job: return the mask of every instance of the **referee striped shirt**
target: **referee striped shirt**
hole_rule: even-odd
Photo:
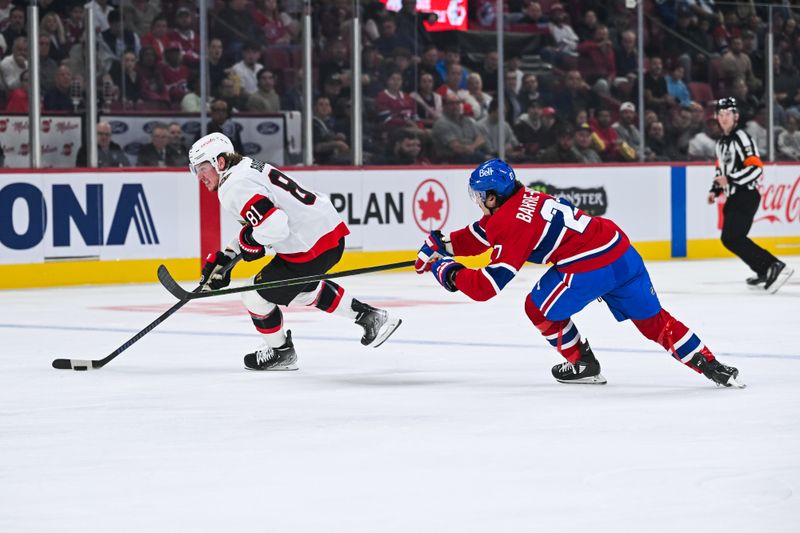
[[[734,195],[738,189],[756,189],[758,179],[763,173],[763,163],[759,155],[758,149],[753,140],[745,131],[737,127],[728,135],[724,135],[716,142],[716,176],[725,175],[728,179],[729,184],[725,192],[729,196]],[[715,183],[711,190],[715,192],[722,192],[722,188],[718,187]]]

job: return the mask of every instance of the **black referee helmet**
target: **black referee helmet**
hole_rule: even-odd
[[[717,113],[723,110],[730,110],[736,113],[738,113],[737,103],[735,97],[728,97],[717,100],[715,109]]]

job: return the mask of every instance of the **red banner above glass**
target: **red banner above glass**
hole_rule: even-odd
[[[432,32],[456,30],[463,31],[467,31],[468,27],[467,13],[468,9],[468,0],[417,0],[416,13],[429,15],[430,19],[423,21],[427,30]],[[402,0],[378,0],[386,4],[387,10],[397,12],[402,8]]]

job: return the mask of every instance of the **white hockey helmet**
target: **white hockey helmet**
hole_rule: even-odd
[[[220,174],[221,170],[217,163],[217,159],[220,154],[229,153],[235,153],[235,149],[230,139],[225,135],[218,132],[213,132],[201,138],[194,143],[189,151],[189,168],[193,175],[197,176],[197,167],[204,162],[209,162]]]

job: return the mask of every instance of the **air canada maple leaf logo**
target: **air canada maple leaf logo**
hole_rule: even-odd
[[[444,203],[444,199],[436,199],[433,187],[429,187],[424,199],[418,200],[419,207],[421,212],[420,217],[422,221],[432,218],[437,220],[441,220],[441,211]]]
[[[413,196],[412,203],[412,208],[415,222],[420,229],[426,233],[443,228],[448,217],[450,208],[448,195],[446,190],[442,183],[434,179],[425,179],[417,188]]]

